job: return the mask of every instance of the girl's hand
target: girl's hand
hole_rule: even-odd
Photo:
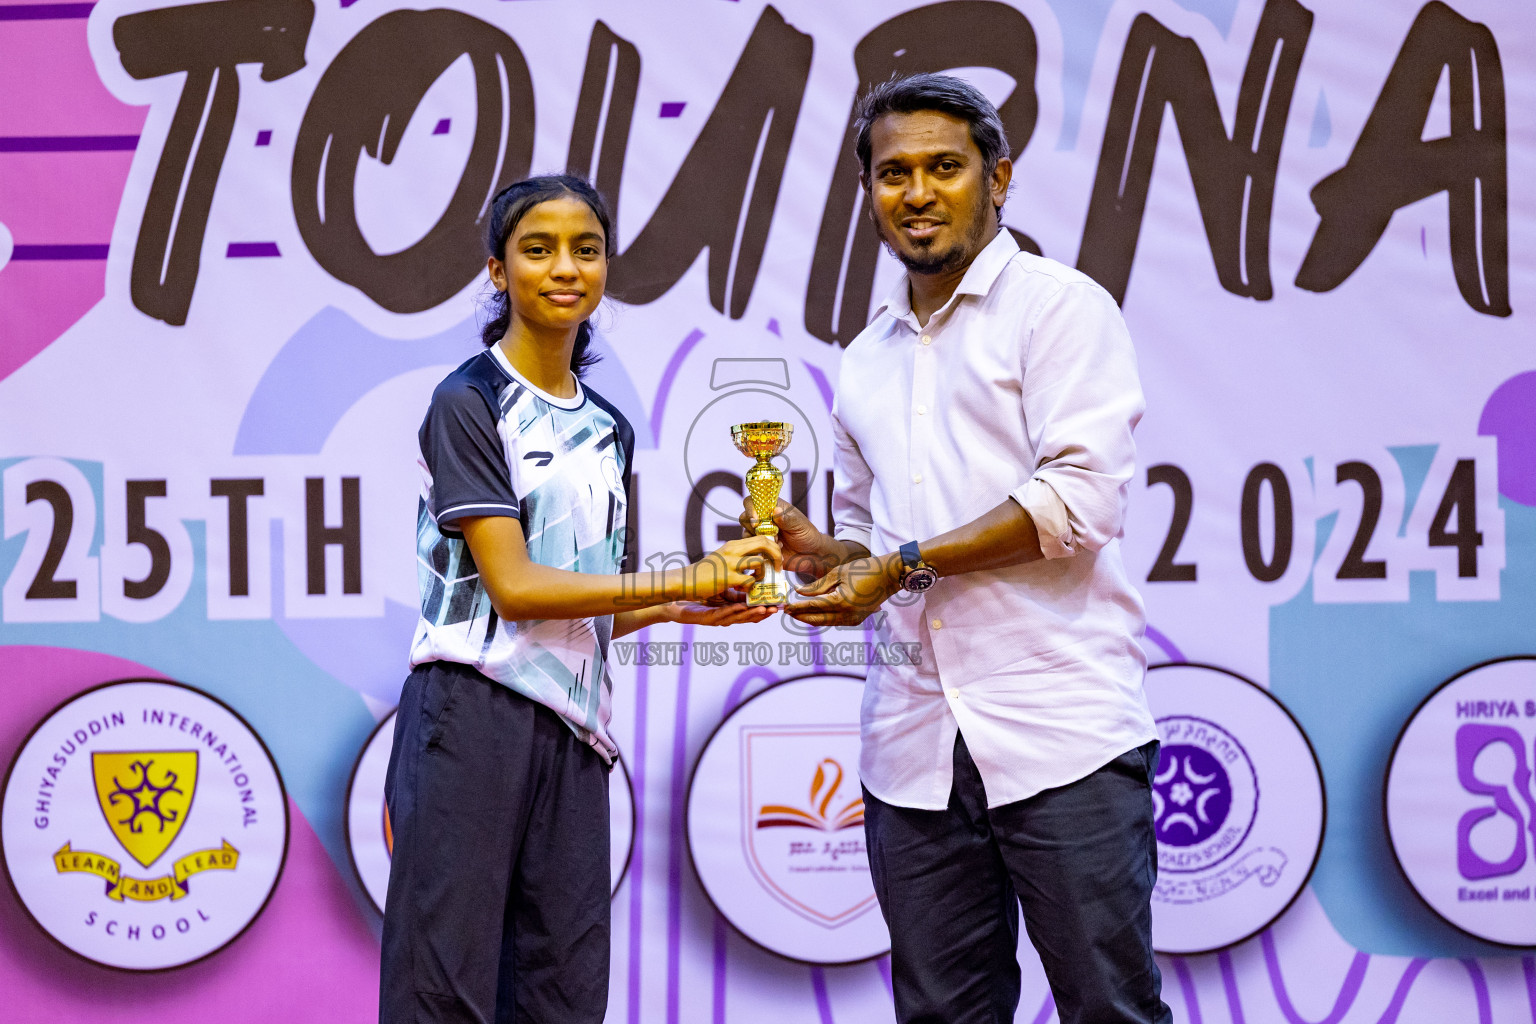
[[[733,589],[704,603],[680,601],[661,606],[661,612],[665,619],[679,623],[710,626],[723,626],[762,621],[778,611],[778,606],[748,606],[745,602],[746,592]]]
[[[777,539],[793,570],[819,578],[836,563],[836,559],[829,557],[825,547],[828,538],[795,506],[780,497],[772,514],[772,521],[779,529]],[[744,511],[738,519],[746,535],[753,534],[759,522],[752,505],[752,500],[750,496],[743,499]]]
[[[686,569],[684,601],[698,601],[715,597],[733,589],[739,589],[752,585],[762,579],[769,566],[782,572],[783,558],[779,544],[774,538],[752,535],[728,542]]]

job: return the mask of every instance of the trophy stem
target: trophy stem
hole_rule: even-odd
[[[777,536],[779,529],[772,519],[783,483],[783,475],[772,463],[767,453],[760,453],[746,476],[746,482],[758,522],[754,532],[762,536]],[[765,567],[764,577],[750,589],[747,601],[748,606],[781,605],[788,601],[788,588],[780,572],[770,565]]]
[[[780,531],[772,519],[783,483],[783,473],[772,464],[771,459],[784,451],[793,434],[793,424],[776,421],[756,421],[734,425],[731,429],[733,443],[740,452],[754,459],[754,463],[747,473],[745,479],[750,505],[757,523],[754,533],[763,536],[777,536]],[[751,588],[747,601],[748,606],[780,605],[788,602],[789,589],[781,573],[770,565],[765,568],[764,577]]]

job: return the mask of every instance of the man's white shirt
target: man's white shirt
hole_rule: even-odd
[[[905,275],[843,356],[833,413],[836,535],[878,554],[961,527],[1011,497],[1030,513],[1046,558],[1025,565],[945,577],[919,598],[900,592],[882,607],[879,640],[920,644],[921,664],[871,665],[862,708],[861,780],[874,796],[894,805],[940,810],[948,805],[956,730],[962,731],[994,808],[1075,781],[1157,735],[1144,695],[1143,605],[1124,570],[1119,541],[1136,456],[1132,433],[1144,409],[1134,350],[1116,302],[1089,277],[1053,261],[1023,252],[1005,229],[977,255],[950,300],[919,328]]]

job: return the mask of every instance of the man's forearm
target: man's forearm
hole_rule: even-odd
[[[873,557],[860,545],[823,536],[813,547],[823,559],[815,561],[820,581],[801,592],[808,599],[792,603],[786,609],[791,616],[810,625],[852,625],[863,621],[871,612],[900,590],[901,557],[896,551]],[[1029,514],[1011,498],[976,519],[956,529],[918,543],[923,560],[943,576],[1001,568],[1043,558],[1036,528]],[[825,561],[838,557],[836,573]]]
[[[983,515],[960,527],[920,543],[921,558],[943,577],[1028,563],[1043,557],[1035,524],[1027,512],[1010,497]]]

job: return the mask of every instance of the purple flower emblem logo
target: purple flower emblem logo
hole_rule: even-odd
[[[1227,818],[1232,805],[1232,790],[1228,774],[1217,758],[1201,747],[1185,744],[1171,744],[1162,748],[1158,770],[1152,782],[1156,837],[1159,842],[1178,847],[1186,847],[1201,843],[1215,835]]]

